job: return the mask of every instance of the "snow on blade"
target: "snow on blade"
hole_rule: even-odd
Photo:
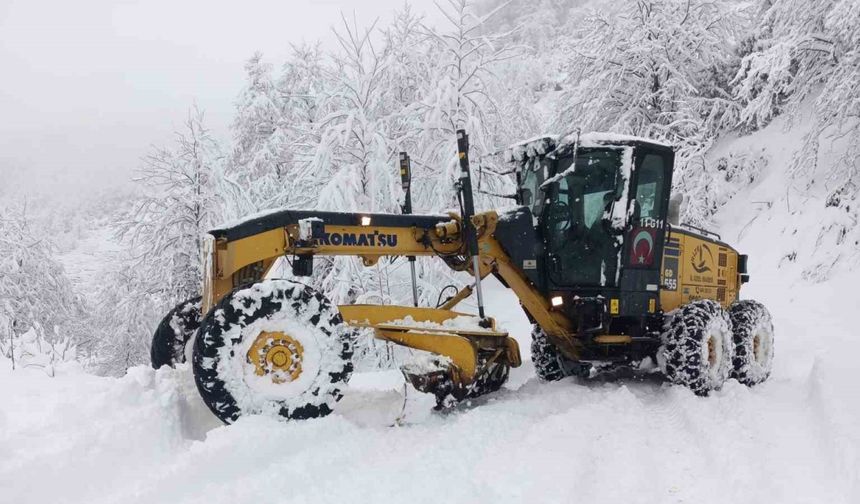
[[[451,365],[453,361],[449,357],[420,350],[412,349],[410,351],[409,360],[400,366],[402,371],[408,373],[416,375],[422,375],[440,371],[446,371]]]
[[[402,319],[393,320],[386,323],[391,325],[425,329],[447,329],[477,331],[488,331],[492,332],[492,330],[481,326],[479,317],[466,315],[462,315],[450,319],[444,320],[441,324],[430,321],[416,321],[412,316],[408,316]]]

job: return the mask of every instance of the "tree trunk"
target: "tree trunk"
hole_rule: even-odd
[[[10,357],[12,365],[12,369],[15,370],[15,366],[14,343],[14,338],[15,334],[14,329],[16,322],[13,318],[10,330],[10,347],[9,353],[10,351]]]

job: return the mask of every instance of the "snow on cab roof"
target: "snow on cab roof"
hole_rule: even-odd
[[[533,157],[537,155],[545,154],[555,149],[560,136],[552,134],[543,134],[511,145],[506,149],[505,158],[509,161],[521,161],[526,157]]]
[[[648,138],[607,132],[590,132],[581,135],[579,139],[580,145],[585,146],[595,145],[616,144],[620,143],[624,144],[637,142],[642,143],[647,143],[664,147],[671,148],[670,144]],[[564,137],[559,143],[558,147],[566,145],[572,145],[576,140],[577,134],[575,132]]]
[[[506,151],[506,160],[511,161],[522,161],[524,158],[564,150],[573,146],[577,139],[577,133],[572,133],[564,136],[552,134],[544,134],[510,145]],[[647,143],[668,148],[673,147],[669,144],[649,138],[606,132],[590,132],[579,135],[579,146],[584,147],[589,147],[618,144]]]

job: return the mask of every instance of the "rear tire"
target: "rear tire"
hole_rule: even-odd
[[[345,326],[338,310],[322,294],[303,284],[287,280],[268,280],[234,290],[206,315],[195,339],[193,354],[193,370],[198,389],[207,406],[225,423],[232,423],[243,415],[264,413],[275,414],[290,419],[305,419],[325,416],[332,411],[351,375],[355,332]]]
[[[551,382],[560,380],[568,376],[561,363],[561,359],[565,359],[558,348],[551,342],[545,332],[535,323],[532,332],[531,357],[537,376],[543,381]]]
[[[735,302],[729,310],[733,331],[734,354],[732,376],[745,385],[752,386],[767,380],[772,370],[774,335],[771,315],[761,303],[751,300],[741,300]]]
[[[151,344],[151,366],[156,369],[166,365],[173,367],[178,363],[186,363],[185,346],[200,326],[201,316],[201,297],[198,296],[178,304],[162,319],[153,336]]]
[[[706,395],[713,390],[718,390],[728,378],[732,369],[733,348],[730,318],[726,312],[717,302],[710,300],[696,300],[668,314],[661,337],[662,343],[657,355],[658,366],[670,382],[685,386],[698,395]]]

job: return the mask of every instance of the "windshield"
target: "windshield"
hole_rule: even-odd
[[[619,183],[622,149],[580,149],[577,156],[575,168],[571,169],[572,157],[558,159],[556,173],[561,175],[548,185],[550,202],[545,211],[545,226],[550,257],[550,278],[559,286],[597,285],[606,286],[615,286],[618,263],[619,242],[609,228],[607,220],[611,214],[613,204],[620,198],[622,190]]]

